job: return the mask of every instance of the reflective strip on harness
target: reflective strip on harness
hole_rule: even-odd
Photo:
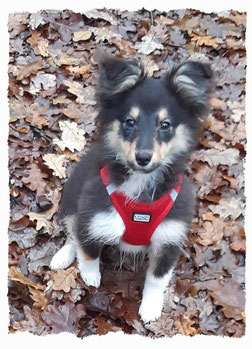
[[[181,189],[182,183],[182,175],[178,174],[178,184],[172,188],[164,195],[162,197],[151,203],[143,203],[130,199],[122,193],[118,191],[116,186],[110,182],[110,178],[107,166],[104,166],[100,171],[101,178],[113,204],[123,220],[125,225],[125,232],[122,238],[123,241],[133,245],[145,245],[150,244],[151,237],[157,227],[167,215],[171,209]]]

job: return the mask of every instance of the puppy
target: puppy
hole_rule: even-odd
[[[161,315],[163,304],[164,292],[168,284],[177,261],[181,254],[181,247],[187,238],[188,229],[194,215],[195,201],[194,190],[184,173],[189,157],[197,143],[201,117],[206,113],[213,79],[213,73],[208,65],[197,62],[186,62],[173,69],[161,79],[147,77],[141,64],[135,60],[125,61],[102,53],[99,62],[100,73],[97,89],[97,100],[99,107],[100,139],[82,159],[75,168],[64,188],[59,215],[64,225],[68,238],[65,245],[56,253],[51,262],[51,268],[55,270],[67,268],[77,257],[78,267],[82,278],[87,285],[99,287],[101,280],[99,265],[99,256],[104,245],[116,245],[122,251],[130,253],[147,253],[149,261],[139,313],[144,322],[155,320]]]

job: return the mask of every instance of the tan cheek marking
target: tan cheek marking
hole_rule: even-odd
[[[79,247],[79,251],[82,256],[85,260],[91,261],[95,260],[95,259],[91,257],[87,254],[80,248]]]
[[[158,162],[158,163],[161,162],[170,150],[171,146],[170,147],[170,143],[161,142],[163,143],[159,144],[155,139],[154,141],[153,154],[152,161],[153,163]]]
[[[151,162],[155,163],[158,162],[156,163],[160,162],[160,147],[157,141],[155,140],[154,139],[153,148],[153,154]]]
[[[132,107],[129,114],[130,114],[130,115],[134,120],[138,120],[137,119],[139,115],[140,111],[138,107]]]
[[[164,108],[161,108],[158,112],[159,121],[161,122],[165,120],[166,119],[168,115],[168,111]]]
[[[106,136],[107,139],[109,144],[111,145],[116,149],[118,148],[120,143],[119,140],[119,135],[118,135],[120,124],[118,120],[116,120],[111,124],[110,129],[107,133]]]
[[[187,130],[186,127],[181,124],[176,129],[174,137],[173,137],[169,143],[170,145],[170,153],[175,153],[175,152],[183,150],[183,144],[187,145],[188,141],[188,139],[187,139],[189,135]]]
[[[136,144],[136,140],[135,139],[132,143],[125,141],[122,140],[121,143],[121,147],[127,160],[130,161],[134,161],[135,159]]]

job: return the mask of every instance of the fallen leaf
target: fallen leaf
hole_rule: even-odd
[[[48,48],[49,44],[48,40],[42,37],[40,33],[35,30],[32,30],[31,33],[32,33],[31,37],[27,39],[27,42],[30,44],[34,51],[36,55],[40,55],[44,57],[48,57],[49,55],[49,53]]]
[[[60,155],[52,153],[49,153],[42,156],[42,157],[45,163],[49,168],[53,170],[53,174],[58,177],[61,178],[66,178],[66,169],[63,165],[65,160],[65,155]]]
[[[63,305],[60,305],[57,301],[52,304],[48,304],[48,311],[43,312],[42,317],[46,324],[52,327],[52,333],[68,332],[78,334],[78,324],[80,319],[84,317],[86,313],[84,304],[80,304],[76,305],[71,302],[67,302]]]
[[[53,224],[46,218],[44,214],[33,212],[28,212],[27,215],[28,215],[30,220],[32,221],[36,221],[36,230],[38,231],[43,228],[44,228],[44,232],[47,233],[51,234],[53,231]]]
[[[76,102],[81,104],[90,105],[94,105],[96,104],[95,97],[94,98],[95,94],[94,88],[93,88],[90,86],[84,88],[82,84],[78,82],[75,81],[71,82],[67,80],[64,80],[63,83],[68,87],[68,91],[73,94],[77,96]]]
[[[29,249],[27,253],[28,265],[28,270],[30,273],[34,272],[38,272],[37,271],[39,267],[47,266],[49,267],[52,258],[58,250],[58,246],[52,240],[41,244],[37,244]]]
[[[36,191],[38,196],[45,194],[45,190],[47,183],[44,179],[44,178],[48,178],[48,175],[42,172],[36,163],[31,163],[24,172],[29,174],[28,177],[24,177],[22,178],[22,182],[28,186],[32,191]]]
[[[222,239],[224,232],[223,232],[225,225],[225,224],[221,219],[217,218],[212,215],[208,215],[208,217],[205,217],[205,220],[202,226],[203,227],[199,229],[199,238],[198,242],[203,245],[206,246],[214,244],[219,245]]]
[[[215,304],[224,307],[221,309],[226,317],[231,318],[238,320],[242,320],[243,318],[242,314],[244,310],[245,302],[245,295],[239,284],[231,279],[225,279],[225,281],[223,284],[218,280],[211,280],[207,282],[207,286],[210,291],[211,289],[211,295],[214,299]]]
[[[116,18],[110,14],[104,11],[99,10],[95,9],[91,9],[93,10],[86,11],[82,14],[88,18],[98,19],[102,19],[109,22],[110,23],[116,25],[118,24]]]
[[[76,42],[84,40],[85,42],[85,40],[89,40],[92,34],[92,32],[88,30],[86,31],[75,32],[73,36],[73,41]]]
[[[147,35],[143,37],[142,36],[141,42],[137,42],[135,45],[135,49],[140,53],[147,55],[148,55],[156,50],[161,50],[163,49],[163,45],[156,40],[154,36],[155,35]]]
[[[94,324],[97,328],[97,334],[102,335],[108,334],[107,333],[112,331],[113,332],[120,331],[121,329],[120,327],[116,326],[115,325],[112,319],[106,319],[105,317],[101,316],[97,316],[95,319]]]
[[[53,143],[59,146],[61,150],[65,151],[65,148],[67,148],[72,152],[74,152],[74,150],[81,151],[84,147],[86,143],[84,136],[85,131],[83,129],[79,128],[75,122],[65,121],[60,121],[59,124],[60,128],[62,132],[62,140],[57,139],[53,139]]]
[[[242,214],[244,216],[245,204],[239,197],[232,197],[228,200],[222,199],[220,200],[218,205],[209,205],[209,209],[215,214],[217,214],[224,220],[230,217],[235,220],[237,218]]]
[[[222,151],[219,151],[215,149],[202,149],[193,153],[191,159],[194,160],[207,162],[211,166],[226,165],[230,166],[239,162],[240,156],[239,150],[233,148],[231,149],[226,149]]]
[[[20,66],[18,67],[17,80],[22,80],[28,77],[32,74],[36,74],[37,72],[38,71],[43,68],[43,62],[42,60],[38,60],[34,62],[26,65],[24,66]]]
[[[29,91],[31,94],[36,95],[41,89],[42,88],[46,91],[50,89],[54,89],[56,86],[56,76],[52,74],[46,73],[40,73],[42,74],[37,74],[36,76],[31,78],[31,82],[30,86]]]
[[[48,296],[46,296],[44,292],[34,288],[30,286],[28,286],[30,295],[31,298],[35,301],[33,305],[35,307],[41,308],[42,310],[46,310],[49,302]]]
[[[77,274],[78,271],[77,270],[75,267],[71,267],[65,270],[61,270],[61,269],[55,272],[53,276],[53,280],[54,282],[52,288],[57,291],[63,290],[66,294],[67,293],[69,292],[71,288],[74,289],[76,288],[76,281],[75,281]]]
[[[177,329],[177,333],[178,333],[189,336],[193,336],[201,333],[201,329],[192,326],[195,325],[195,321],[191,320],[190,319],[187,315],[183,314],[179,317],[180,318],[175,320],[175,325]]]
[[[202,45],[209,46],[210,46],[214,48],[218,48],[220,40],[219,40],[216,38],[209,36],[201,36],[197,34],[193,33],[190,35],[192,36],[191,39],[192,41],[196,41],[199,46],[204,46]]]
[[[41,284],[30,281],[19,271],[18,270],[16,267],[12,266],[11,268],[10,266],[8,273],[8,277],[9,279],[17,281],[25,285],[32,287],[33,289],[40,290],[44,290],[45,288],[45,286]]]

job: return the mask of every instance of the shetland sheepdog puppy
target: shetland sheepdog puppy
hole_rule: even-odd
[[[148,267],[145,280],[139,314],[144,322],[152,321],[160,317],[162,310],[165,290],[171,277],[175,265],[181,254],[181,248],[186,241],[190,224],[194,216],[195,204],[195,190],[184,173],[191,153],[197,144],[202,117],[206,114],[214,75],[209,65],[198,62],[188,61],[174,68],[160,79],[147,77],[141,63],[136,60],[123,60],[104,53],[100,53],[99,62],[99,77],[96,96],[99,108],[100,138],[90,151],[79,162],[64,187],[59,215],[68,237],[66,243],[54,256],[50,266],[54,270],[67,268],[77,257],[79,272],[86,285],[91,285],[98,288],[102,280],[99,265],[100,252],[105,245],[115,245],[123,252],[136,254],[142,252],[148,255]]]

